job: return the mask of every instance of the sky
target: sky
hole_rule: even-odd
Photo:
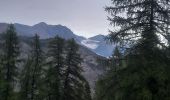
[[[0,0],[0,22],[13,23],[17,23],[29,25],[33,25],[38,23],[41,22],[46,22],[44,23],[55,25],[60,24],[66,26],[72,30],[75,34],[82,36],[89,37],[101,34],[105,35],[109,33],[108,32],[109,23],[107,19],[107,14],[104,10],[104,6],[105,7],[110,4],[110,0]]]

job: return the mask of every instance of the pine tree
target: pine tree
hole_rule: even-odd
[[[101,76],[100,77],[96,83],[95,93],[94,100],[112,100],[114,97],[113,93],[114,94],[113,88],[117,86],[114,85],[118,83],[115,82],[120,79],[118,79],[119,77],[117,75],[117,71],[118,73],[120,69],[121,70],[123,66],[122,61],[123,63],[122,55],[119,50],[118,47],[119,46],[116,46],[111,57],[109,58],[107,62],[108,62],[107,67],[108,65],[108,69],[107,69],[105,74]]]
[[[112,30],[109,36],[110,36],[110,40],[112,40],[115,42],[121,42],[119,43],[125,42],[129,43],[130,41],[132,44],[137,43],[139,42],[135,40],[140,40],[141,42],[150,43],[146,45],[152,48],[158,44],[163,46],[158,38],[158,35],[160,35],[164,36],[165,39],[168,39],[168,32],[167,25],[169,25],[169,10],[168,5],[169,7],[169,1],[167,0],[141,0],[121,0],[123,1],[117,0],[112,0],[114,6],[108,7],[106,9],[112,17],[109,17],[109,19],[112,25],[118,27],[120,27],[120,29],[113,31]],[[125,17],[121,17],[124,15],[125,15]],[[122,15],[120,14],[125,13]]]
[[[122,65],[122,59],[123,61],[122,56],[122,55],[119,50],[117,46],[116,46],[111,58],[110,59],[110,66],[113,70],[114,68],[114,72],[115,71],[119,70]]]
[[[39,96],[41,95],[40,92],[41,94],[40,88],[41,90],[41,85],[42,79],[41,81],[42,77],[42,71],[43,59],[42,50],[40,44],[39,36],[36,34],[33,41],[32,48],[31,57],[32,61],[31,68],[31,72],[30,76],[31,74],[31,79],[29,80],[31,80],[30,84],[31,82],[30,91],[30,100],[40,100],[43,99]]]
[[[0,98],[2,98],[3,94],[2,96],[3,92],[3,88],[4,84],[3,86],[4,81],[3,83],[4,79],[3,81],[2,68],[2,62],[0,57]]]
[[[64,74],[65,78],[64,80],[63,99],[61,100],[87,100],[87,98],[85,98],[85,94],[84,92],[85,90],[84,85],[85,81],[83,76],[81,74],[82,70],[80,66],[82,61],[82,60],[79,53],[78,52],[79,48],[78,50],[78,46],[75,42],[73,38],[72,40],[69,40],[67,44],[66,50],[66,54],[65,67],[66,65],[65,76]]]
[[[64,66],[64,46],[65,42],[64,39],[61,38],[57,36],[49,42],[48,51],[49,62],[48,60],[49,67],[47,73],[46,80],[49,88],[48,95],[48,100],[60,100],[61,98],[62,92],[61,90],[63,86],[62,85],[62,78],[63,80],[62,73],[63,75],[62,70]]]
[[[87,82],[85,78],[84,83],[84,92],[83,96],[84,94],[83,100],[92,100],[91,93],[90,84],[89,86],[88,80]]]
[[[53,80],[56,80],[55,76],[54,72],[55,74],[55,71],[53,67],[52,68],[52,64],[48,63],[48,68],[45,73],[45,80],[44,78],[45,82],[45,87],[49,87],[47,88],[45,88],[45,96],[46,100],[53,100],[55,96],[53,95],[57,95],[57,96],[60,94],[53,94],[55,93],[53,92],[57,93],[55,92],[58,91],[56,92],[60,91],[58,90],[55,91],[53,91],[57,88],[56,87],[56,85],[55,85]],[[55,88],[55,89],[53,88],[54,86]],[[57,86],[58,88],[58,83]]]
[[[166,44],[161,41],[160,37],[168,41],[168,35],[169,35],[167,26],[169,26],[169,14],[170,14],[169,10],[170,0],[112,0],[113,6],[105,8],[107,12],[108,11],[111,16],[109,18],[111,25],[118,27],[118,28],[110,32],[109,38],[111,41],[122,45],[127,44],[126,46],[131,47],[125,52],[127,52],[125,56],[126,60],[126,68],[119,70],[114,73],[108,73],[99,81],[98,90],[97,96],[98,100],[161,100],[166,100],[170,99],[169,92],[170,94],[169,87],[170,79],[168,71],[170,64],[169,62],[170,60],[164,51],[167,47]],[[112,77],[116,75],[118,77]],[[107,82],[108,84],[103,83]],[[126,15],[123,17],[121,16]]]
[[[4,40],[2,52],[2,71],[4,82],[2,98],[0,99],[7,100],[12,100],[13,95],[15,86],[15,84],[17,77],[17,65],[19,62],[18,55],[19,57],[19,44],[17,34],[15,31],[15,29],[13,25],[11,23],[8,28],[4,35]]]
[[[31,88],[31,73],[32,69],[31,71],[32,63],[33,62],[31,58],[28,58],[25,64],[20,77],[20,82],[21,86],[19,99],[22,100],[30,100],[30,97],[29,97],[31,90],[30,92]]]

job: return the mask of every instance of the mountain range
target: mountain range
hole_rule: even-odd
[[[88,38],[82,37],[84,36],[79,36],[74,33],[68,28],[66,26],[58,25],[49,25],[43,22],[41,22],[32,26],[20,24],[19,23],[15,23],[14,25],[19,36],[25,36],[30,37],[34,36],[35,33],[39,35],[41,39],[46,39],[54,37],[57,35],[67,40],[68,39],[74,38],[78,44],[79,44],[89,49],[95,53],[102,56],[106,57],[111,56],[112,52],[113,51],[115,46],[112,44],[107,43],[106,39],[105,41],[106,36],[102,35],[98,35],[93,37]],[[4,32],[7,29],[8,25],[7,23],[0,23],[0,33]]]
[[[79,45],[80,48],[79,51],[83,60],[82,65],[83,73],[82,73],[89,83],[92,91],[92,93],[94,93],[95,83],[98,80],[99,76],[103,74],[105,70],[106,65],[105,67],[103,64],[98,63],[97,59],[101,59],[105,60],[106,58],[107,57],[111,55],[113,48],[114,50],[114,45],[110,44],[107,44],[107,41],[105,40],[106,36],[102,35],[98,35],[90,38],[86,38],[81,36],[79,36],[74,33],[68,28],[66,26],[58,25],[49,25],[43,22],[40,23],[32,26],[31,26],[15,23],[14,25],[19,36],[21,53],[21,58],[25,59],[28,55],[31,47],[30,44],[35,33],[36,33],[40,36],[41,40],[42,48],[43,46],[43,51],[47,52],[48,48],[47,47],[49,40],[57,35],[67,40],[68,39],[74,38]],[[8,26],[8,24],[6,23],[0,23],[0,32],[1,33],[5,32]],[[2,48],[1,41],[4,39],[2,38],[0,33],[0,48],[1,46]]]

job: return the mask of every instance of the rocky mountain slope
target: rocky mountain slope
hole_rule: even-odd
[[[35,33],[39,35],[41,39],[46,39],[51,38],[57,35],[65,39],[69,39],[74,38],[77,42],[79,44],[84,46],[88,48],[95,53],[102,56],[106,57],[111,56],[112,52],[114,48],[114,45],[110,44],[108,44],[105,40],[105,36],[103,35],[98,35],[87,39],[87,38],[80,36],[79,36],[74,33],[68,28],[66,26],[58,25],[49,25],[43,22],[41,22],[32,26],[26,25],[15,23],[14,25],[19,36],[23,36],[32,37]],[[7,23],[0,23],[0,33],[4,32],[7,29],[8,25]]]
[[[93,37],[92,37],[85,40],[81,40],[83,41],[81,43],[85,46],[87,47],[91,50],[99,55],[106,57],[107,57],[111,56],[115,47],[115,45],[110,43],[106,40],[106,36],[102,35],[98,35]]]

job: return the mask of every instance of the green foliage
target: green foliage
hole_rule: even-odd
[[[165,45],[163,44],[161,44],[159,39],[158,38],[158,34],[160,37],[160,35],[164,37],[166,39],[168,39],[168,30],[167,26],[169,25],[169,10],[168,8],[169,4],[169,0],[141,0],[112,0],[112,2],[113,6],[109,7],[106,7],[106,11],[111,15],[109,18],[111,25],[118,27],[120,27],[120,29],[118,28],[115,30],[111,31],[109,37],[111,41],[122,43],[128,43],[137,44],[139,41],[136,40],[140,40],[141,43],[145,41],[147,44],[145,45],[156,46],[157,44],[161,45]],[[123,12],[124,17],[120,15],[122,15]]]
[[[48,46],[48,50],[45,58],[43,54],[42,48],[39,37],[36,33],[31,44],[31,50],[29,54],[27,59],[25,59],[21,62],[19,54],[20,54],[19,49],[19,45],[14,26],[10,25],[8,29],[4,34],[3,47],[0,53],[0,99],[5,100],[91,100],[91,93],[89,85],[85,78],[81,75],[82,71],[81,67],[82,59],[79,53],[79,47],[74,40],[74,39],[66,41],[63,39],[57,36],[50,41]]]
[[[0,98],[2,98],[3,94],[2,96],[3,90],[3,88],[4,84],[3,86],[4,83],[2,71],[2,60],[1,62],[2,59],[0,57]]]
[[[48,59],[49,57],[48,65],[49,67],[47,71],[46,78],[47,79],[45,79],[48,84],[46,85],[50,88],[48,88],[47,98],[50,100],[60,100],[61,98],[62,92],[61,90],[63,86],[62,87],[63,75],[64,59],[64,46],[65,42],[64,39],[61,38],[57,36],[49,42]]]
[[[112,56],[110,60],[109,66],[115,70],[116,71],[120,69],[120,65],[121,67],[123,63],[123,57],[119,50],[120,49],[116,46]]]
[[[167,66],[166,62],[162,63],[162,62],[167,60],[164,57],[166,56],[158,55],[162,53],[158,53],[157,56],[155,53],[154,59],[141,58],[141,56],[128,56],[126,64],[129,65],[125,68],[117,70],[111,69],[102,77],[99,80],[96,85],[96,100],[161,100],[168,100],[169,98],[169,87],[170,89],[169,80],[169,76],[168,69],[169,71],[169,66]],[[155,57],[160,57],[162,56],[162,58],[157,58]]]
[[[111,69],[97,82],[96,93],[96,100],[170,100],[169,92],[170,93],[169,87],[170,89],[170,75],[168,71],[170,64],[170,59],[168,53],[164,51],[169,51],[166,44],[162,43],[160,40],[160,36],[169,41],[167,37],[169,35],[168,31],[169,21],[169,15],[170,13],[168,8],[170,1],[168,0],[112,0],[113,6],[111,7],[107,7],[106,10],[112,15],[109,19],[112,25],[120,27],[120,29],[111,32],[109,36],[110,40],[119,44],[123,44],[127,43],[129,48],[123,58],[124,58],[126,66],[121,68],[121,69],[114,71]],[[120,14],[123,13],[127,16],[125,17],[121,17]]]
[[[45,99],[50,100],[91,100],[91,95],[90,88],[88,83],[85,79],[81,74],[82,70],[80,66],[81,66],[82,59],[81,58],[79,52],[78,44],[74,41],[74,39],[66,41],[63,39],[57,36],[56,37],[52,39],[49,43],[48,48],[48,52],[47,56],[48,56],[46,65],[47,67],[47,69],[45,71],[45,77],[44,79],[45,87],[49,87],[48,88],[44,88],[45,94]]]
[[[91,90],[88,82],[84,79],[84,95],[83,93],[84,97],[83,96],[84,99],[82,100],[92,100],[91,94]]]
[[[108,69],[104,75],[100,76],[100,77],[96,84],[95,93],[94,100],[113,100],[113,99],[115,95],[113,95],[114,93],[114,89],[112,89],[116,87],[113,87],[117,84],[116,80],[118,79],[117,74],[118,71],[122,69],[123,64],[122,63],[122,56],[117,46],[114,51],[114,53],[110,59],[108,59],[108,63],[107,65],[109,66]]]
[[[17,70],[17,65],[19,62],[18,55],[19,57],[19,45],[18,41],[17,34],[15,31],[15,29],[13,25],[12,24],[10,25],[9,26],[7,30],[4,34],[4,39],[2,51],[2,60],[1,64],[2,68],[1,73],[2,77],[1,78],[3,79],[1,83],[1,87],[3,92],[2,93],[2,99],[5,100],[9,100],[13,99],[14,91],[14,89],[18,73]]]
[[[40,43],[39,36],[36,34],[32,43],[32,47],[31,54],[30,56],[26,62],[26,63],[22,71],[20,82],[21,83],[20,98],[22,100],[42,100],[43,97],[41,97],[41,88],[43,80],[42,81],[43,71],[43,57],[41,48]]]
[[[31,71],[32,63],[32,59],[30,58],[28,58],[25,64],[20,77],[20,84],[21,86],[19,99],[22,100],[29,100],[30,99],[29,97],[31,90],[30,92],[31,88],[31,75],[32,69]]]
[[[43,54],[40,44],[39,36],[36,34],[34,38],[34,40],[32,46],[32,55],[31,53],[32,62],[31,77],[31,92],[30,96],[31,94],[30,99],[33,100],[41,100],[40,93],[41,92],[40,89],[41,84],[42,80],[41,81],[42,77],[42,69],[43,61],[43,57],[42,52]]]
[[[80,66],[82,61],[82,57],[81,59],[79,52],[78,54],[78,46],[74,40],[74,39],[70,40],[69,40],[67,44],[66,53],[66,58],[65,62],[66,64],[65,77],[64,81],[63,98],[62,100],[87,100],[91,98],[90,94],[89,91],[90,93],[89,87],[86,80],[84,78],[81,74],[82,70]]]

